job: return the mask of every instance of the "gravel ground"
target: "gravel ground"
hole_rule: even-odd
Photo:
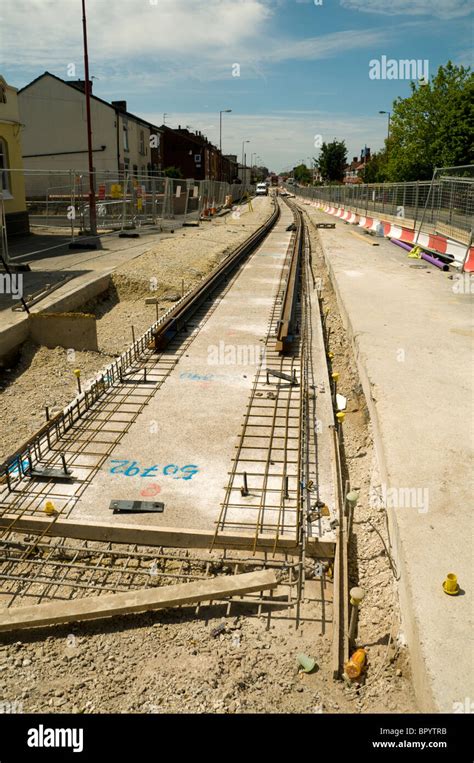
[[[0,645],[0,669],[2,689],[0,700],[20,712],[245,713],[272,713],[415,712],[416,706],[411,686],[408,654],[399,637],[399,616],[394,578],[389,559],[384,514],[369,507],[368,500],[374,457],[367,411],[354,360],[343,329],[321,255],[318,233],[313,232],[313,263],[316,276],[323,279],[324,308],[328,308],[334,367],[340,372],[339,391],[349,399],[344,431],[346,461],[352,487],[360,490],[350,562],[351,585],[359,584],[368,592],[361,611],[358,641],[368,651],[368,670],[361,684],[334,683],[331,674],[331,640],[319,634],[319,627],[309,622],[296,630],[293,621],[272,617],[269,628],[267,619],[248,615],[223,619],[225,610],[218,605],[201,609],[197,617],[192,609],[172,610],[99,622],[43,629],[19,635],[2,635]],[[158,277],[163,300],[167,290],[177,289],[192,267],[202,274],[215,263],[220,254],[213,236],[219,237],[220,251],[244,233],[232,234],[229,222],[209,223],[199,231],[204,245],[201,255],[175,263],[182,251],[176,240],[145,255],[117,272],[114,281],[121,303],[114,294],[95,307],[99,320],[100,347],[115,341],[108,351],[122,351],[129,337],[131,318],[138,332],[151,323],[143,303],[151,273]],[[25,349],[22,365],[0,399],[9,426],[16,429],[1,446],[6,451],[33,430],[34,411],[53,400],[59,405],[68,401],[74,390],[70,364],[65,359],[65,350]],[[74,366],[81,366],[85,377],[100,368],[111,356],[77,352]],[[310,675],[298,673],[296,657],[302,652],[314,657],[318,668]],[[172,278],[166,268],[170,246],[176,246]],[[225,631],[214,639],[211,630],[224,621]],[[251,226],[259,224],[255,212]]]
[[[267,629],[267,620],[245,615],[223,619],[224,608],[201,609],[199,617],[190,610],[175,610],[93,623],[39,630],[26,636],[3,637],[0,649],[0,670],[3,688],[1,699],[22,712],[127,713],[249,713],[290,713],[389,712],[392,706],[406,713],[413,708],[406,697],[405,660],[398,654],[378,692],[369,696],[361,689],[334,682],[330,675],[331,654],[329,638],[315,635],[313,627],[304,627],[296,631],[291,621],[278,620]],[[298,673],[297,655],[302,652],[314,656],[317,666],[312,674]],[[226,631],[213,638],[212,629],[224,622]]]
[[[5,459],[41,426],[45,421],[44,407],[61,409],[75,396],[77,382],[72,370],[80,367],[83,380],[87,380],[124,351],[132,342],[132,324],[137,338],[146,331],[156,318],[156,306],[145,304],[145,297],[158,297],[162,313],[181,295],[183,280],[185,290],[192,288],[206,275],[234,248],[251,234],[270,215],[271,203],[269,196],[253,201],[253,212],[246,206],[242,208],[238,217],[231,214],[202,223],[199,228],[178,229],[174,238],[167,238],[144,254],[115,270],[111,289],[95,302],[83,306],[83,312],[93,312],[97,317],[97,327],[99,352],[82,352],[56,348],[39,347],[28,341],[23,345],[19,361],[15,367],[0,375],[0,416],[2,435],[0,443],[0,460]]]
[[[410,680],[410,668],[408,654],[400,628],[400,617],[396,584],[392,563],[387,551],[390,547],[387,531],[385,511],[369,506],[369,490],[377,484],[378,475],[369,415],[352,350],[340,317],[335,296],[324,261],[318,232],[310,225],[314,275],[322,280],[323,311],[328,312],[327,325],[330,332],[330,350],[334,355],[331,367],[339,372],[338,391],[347,398],[347,409],[343,427],[345,462],[351,489],[359,491],[359,499],[355,512],[349,559],[350,586],[361,586],[367,593],[360,610],[357,644],[368,650],[370,668],[365,685],[359,690],[363,709],[381,712],[416,712],[416,703]]]

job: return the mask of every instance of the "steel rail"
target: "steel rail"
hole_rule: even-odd
[[[288,352],[294,339],[298,332],[297,317],[296,317],[299,292],[301,266],[304,243],[304,229],[302,212],[295,206],[286,202],[294,214],[297,226],[295,235],[293,252],[290,264],[282,305],[281,316],[278,324],[275,347],[275,351],[281,354]]]
[[[153,330],[155,352],[163,350],[179,331],[185,328],[186,324],[199,306],[208,299],[221,285],[235,268],[250,254],[254,251],[271,230],[279,218],[280,214],[280,206],[274,203],[274,208],[270,217],[245,241],[235,249],[233,253],[223,260],[221,264],[206,277],[193,289],[181,299],[169,313],[164,321]]]

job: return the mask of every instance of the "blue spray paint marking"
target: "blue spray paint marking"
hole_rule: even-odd
[[[9,467],[8,472],[9,474],[14,475],[18,473],[20,473],[20,462],[18,459],[13,465]],[[28,470],[30,465],[28,460],[23,460],[21,463],[22,471],[21,469],[22,473],[23,473]]]
[[[218,381],[223,380],[221,381],[229,382],[229,380],[235,381],[236,380],[241,381],[243,377],[235,374],[217,374],[213,373],[205,374],[201,374],[189,372],[181,372],[179,378],[182,380],[198,381],[201,382]]]
[[[155,477],[162,475],[166,476],[179,475],[172,478],[175,479],[180,479],[188,481],[193,478],[194,475],[199,473],[199,466],[192,464],[188,464],[180,467],[174,464],[168,464],[162,467],[160,472],[160,465],[156,464],[148,467],[142,468],[138,462],[129,460],[111,459],[109,463],[117,465],[110,468],[109,472],[113,474],[134,477],[138,476],[142,478]]]

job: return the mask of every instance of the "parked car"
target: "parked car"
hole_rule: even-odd
[[[268,188],[266,182],[261,182],[257,184],[256,189],[256,195],[268,195]]]

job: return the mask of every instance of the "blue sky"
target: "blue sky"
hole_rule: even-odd
[[[129,110],[161,125],[164,111],[170,126],[190,125],[218,143],[219,109],[231,108],[233,113],[224,115],[223,150],[240,156],[243,139],[249,139],[247,158],[254,151],[268,167],[277,171],[316,156],[315,135],[324,140],[345,139],[350,158],[366,144],[375,150],[381,147],[386,133],[386,118],[377,112],[390,109],[394,98],[410,94],[408,80],[369,79],[369,62],[374,59],[428,59],[430,74],[447,61],[472,65],[472,4],[470,0],[321,0],[259,0],[87,0],[91,75],[95,75],[94,93],[107,100],[127,100]],[[2,0],[0,7],[0,71],[11,85],[21,87],[46,70],[66,79],[73,63],[77,78],[83,76],[80,0]]]

